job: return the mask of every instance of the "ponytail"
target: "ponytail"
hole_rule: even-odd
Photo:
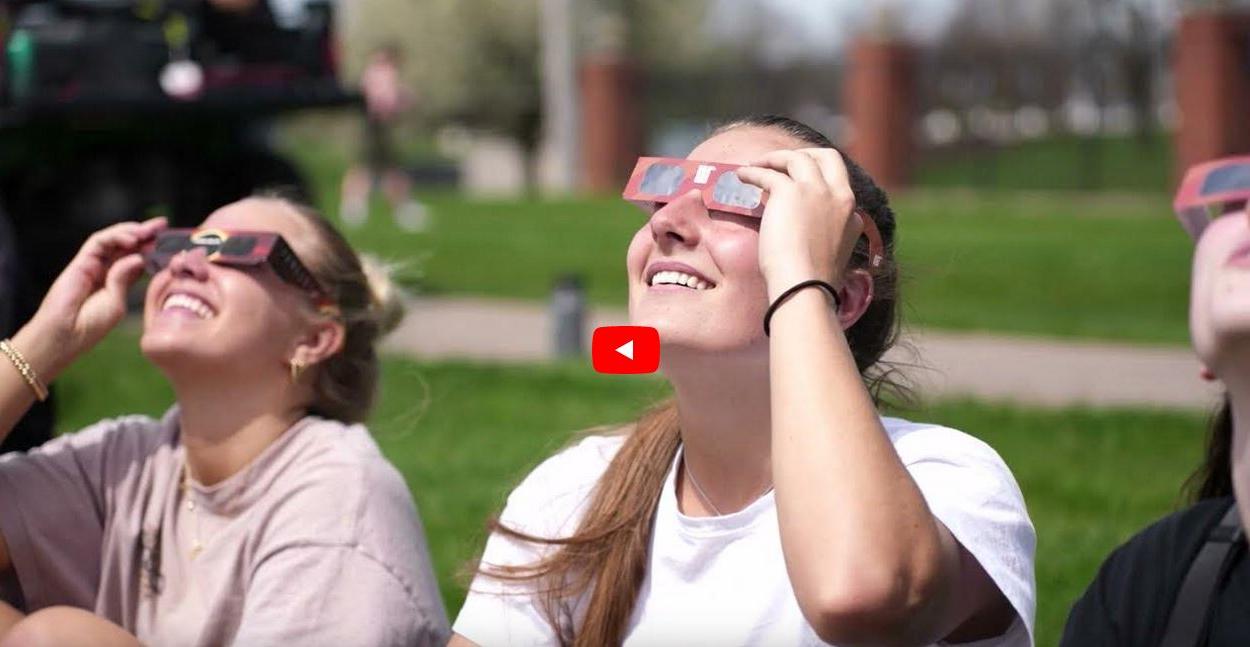
[[[490,531],[518,540],[559,547],[548,556],[533,564],[514,566],[481,565],[483,575],[507,581],[537,581],[540,606],[564,646],[595,647],[621,643],[647,570],[649,547],[659,496],[681,439],[676,404],[669,400],[644,414],[618,450],[591,495],[591,501],[576,532],[569,538],[547,538],[528,535],[493,520]],[[588,594],[587,610],[575,632],[562,605]]]

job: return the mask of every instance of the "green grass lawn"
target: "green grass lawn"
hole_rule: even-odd
[[[1083,138],[1070,135],[1052,137],[996,148],[956,151],[937,151],[927,154],[916,170],[915,181],[919,187],[976,187],[1015,190],[1102,190],[1155,193],[1163,197],[1174,187],[1172,140],[1167,133],[1157,132],[1141,139],[1134,137],[1097,137]]]
[[[505,367],[459,363],[426,364],[391,358],[384,363],[383,398],[370,426],[386,454],[404,473],[422,510],[442,592],[452,615],[463,601],[464,587],[456,575],[481,547],[485,519],[499,508],[507,491],[535,464],[567,442],[579,428],[628,419],[664,394],[663,384],[655,379],[602,377],[580,364]],[[1179,485],[1199,460],[1205,418],[1200,413],[1076,410],[1047,411],[962,401],[941,403],[902,415],[958,427],[991,443],[1011,466],[1025,494],[1039,537],[1037,572],[1039,592],[1038,645],[1056,644],[1071,601],[1083,590],[1106,554],[1140,527],[1179,505]],[[139,358],[133,330],[115,334],[58,380],[62,429],[71,430],[107,416],[135,412],[159,414],[173,399],[159,375]]]

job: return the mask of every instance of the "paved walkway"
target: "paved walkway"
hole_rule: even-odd
[[[1103,406],[1152,406],[1172,408],[1207,408],[1215,402],[1220,388],[1198,378],[1199,366],[1188,347],[1157,347],[1107,343],[1041,340],[992,335],[911,331],[902,347],[889,353],[886,358],[906,365],[905,372],[915,383],[924,398],[963,396],[1050,406],[1085,404]],[[425,358],[449,358],[513,362],[543,361],[551,356],[553,329],[546,305],[533,302],[468,298],[421,298],[411,303],[410,314],[386,342],[385,351]],[[624,310],[601,308],[589,312],[586,341],[595,326],[627,323]]]

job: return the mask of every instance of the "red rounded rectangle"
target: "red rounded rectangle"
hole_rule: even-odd
[[[592,340],[592,363],[595,370],[600,373],[611,374],[645,374],[658,371],[660,356],[660,344],[658,332],[655,328],[644,326],[605,326],[594,329]]]

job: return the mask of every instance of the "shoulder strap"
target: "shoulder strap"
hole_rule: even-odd
[[[1192,562],[1183,580],[1169,617],[1160,647],[1194,647],[1199,645],[1209,614],[1212,598],[1222,578],[1231,550],[1242,538],[1243,534],[1237,507],[1235,501],[1216,526],[1212,528],[1205,542]]]

